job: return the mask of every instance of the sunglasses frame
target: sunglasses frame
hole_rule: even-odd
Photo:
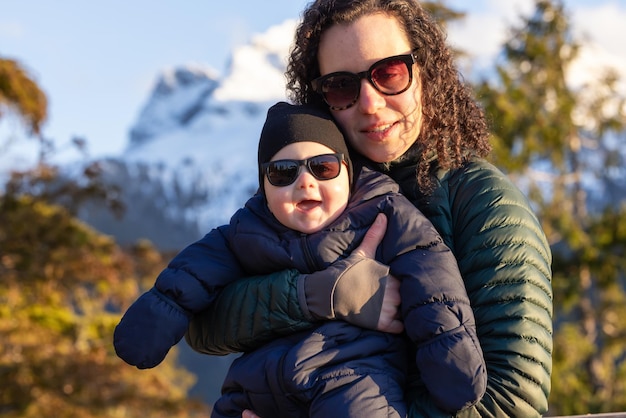
[[[331,180],[336,178],[340,175],[343,161],[344,161],[344,153],[330,153],[317,155],[302,160],[292,159],[282,159],[268,162],[261,165],[264,175],[270,184],[276,187],[285,187],[294,183],[300,175],[302,171],[302,167],[305,167],[314,178],[321,181]],[[299,166],[296,174],[292,180],[288,183],[278,185],[273,183],[269,175],[269,169],[271,165],[285,161],[290,162],[294,162]],[[335,158],[340,166],[335,176],[328,178],[319,177],[319,176],[315,174],[310,165],[312,160],[319,157],[326,157],[331,156]]]
[[[372,86],[380,93],[388,96],[400,94],[408,90],[412,83],[413,77],[413,65],[418,62],[414,51],[408,54],[404,54],[388,57],[375,62],[370,66],[368,70],[356,73],[345,71],[334,72],[318,77],[311,82],[312,89],[323,97],[324,101],[327,103],[331,110],[343,110],[352,107],[357,101],[360,95],[361,83],[361,79],[367,79]],[[372,78],[372,72],[381,65],[389,61],[395,61],[397,60],[401,61],[406,65],[408,73],[408,81],[406,86],[399,91],[389,93],[382,91]],[[323,86],[325,81],[332,77],[336,77],[341,75],[348,76],[354,79],[358,79],[357,88],[355,96],[350,103],[344,106],[334,106],[327,101]]]

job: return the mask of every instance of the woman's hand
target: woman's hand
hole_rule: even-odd
[[[242,418],[261,418],[253,412],[249,410],[244,410],[242,414]]]
[[[400,288],[400,281],[389,274],[385,288],[385,292],[380,317],[378,323],[377,330],[379,331],[398,334],[403,332],[404,327],[399,310],[401,299],[399,290]]]
[[[303,276],[303,289],[306,303],[302,305],[309,316],[319,320],[341,320],[363,328],[393,333],[402,333],[403,326],[398,317],[400,298],[399,290],[400,284],[397,280],[389,275],[389,266],[383,264],[375,259],[377,248],[386,233],[387,219],[384,214],[379,214],[359,246],[347,257],[337,261],[325,269]]]
[[[390,333],[400,333],[405,329],[400,319],[399,308],[401,302],[400,291],[400,281],[389,274],[386,282],[385,289],[381,311],[378,323],[377,330]],[[386,231],[387,223],[387,219],[385,215],[381,213],[377,217],[375,221],[366,234],[362,242],[354,252],[364,257],[374,259],[378,245],[380,244]]]

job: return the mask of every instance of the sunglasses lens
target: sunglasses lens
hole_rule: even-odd
[[[409,86],[411,79],[407,65],[403,60],[398,59],[394,59],[383,62],[371,69],[371,80],[379,91],[384,94],[396,94],[405,90]]]
[[[328,180],[336,178],[339,174],[341,170],[341,166],[342,154],[326,154],[317,156],[304,160],[279,160],[268,163],[264,165],[266,175],[269,183],[277,187],[283,187],[292,184],[298,177],[300,173],[300,165],[305,165],[310,173],[318,180]]]
[[[266,173],[269,182],[273,185],[279,187],[286,186],[294,182],[298,175],[299,171],[299,167],[298,162],[286,160],[280,160],[271,163],[267,166]]]
[[[360,86],[360,80],[358,76],[345,73],[347,74],[339,74],[331,76],[325,79],[321,87],[321,90],[326,102],[333,108],[343,108],[349,106],[355,102],[359,94]]]
[[[379,92],[385,95],[394,95],[402,93],[410,87],[412,79],[412,66],[415,59],[409,54],[386,58],[373,64],[369,70],[358,73],[342,72],[333,73],[320,77],[312,82],[313,89],[322,95],[326,103],[334,110],[341,110],[349,108],[357,102],[360,92],[361,80],[367,78]]]
[[[310,171],[313,176],[320,180],[329,180],[335,178],[340,174],[341,164],[338,158],[334,155],[321,155],[309,159],[309,163],[308,166]]]

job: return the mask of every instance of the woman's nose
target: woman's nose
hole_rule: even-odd
[[[360,94],[357,100],[357,105],[361,111],[366,114],[372,114],[376,112],[380,108],[385,106],[385,100],[382,93],[381,93],[366,79],[361,80],[361,85]]]

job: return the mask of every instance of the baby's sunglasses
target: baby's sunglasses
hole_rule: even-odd
[[[301,171],[302,166],[306,167],[313,177],[319,180],[330,180],[336,178],[340,174],[342,161],[344,157],[342,153],[337,153],[333,154],[326,154],[314,156],[303,160],[287,159],[277,160],[262,164],[262,169],[270,184],[277,187],[283,187],[292,184],[298,177]]]
[[[376,62],[366,71],[355,73],[344,71],[330,73],[312,80],[312,87],[314,91],[322,95],[325,101],[332,110],[344,110],[354,105],[357,101],[360,94],[361,80],[365,78],[373,85],[376,90],[385,95],[396,95],[404,92],[410,87],[412,80],[412,71],[413,65],[416,61],[415,55],[411,53],[389,57]]]

